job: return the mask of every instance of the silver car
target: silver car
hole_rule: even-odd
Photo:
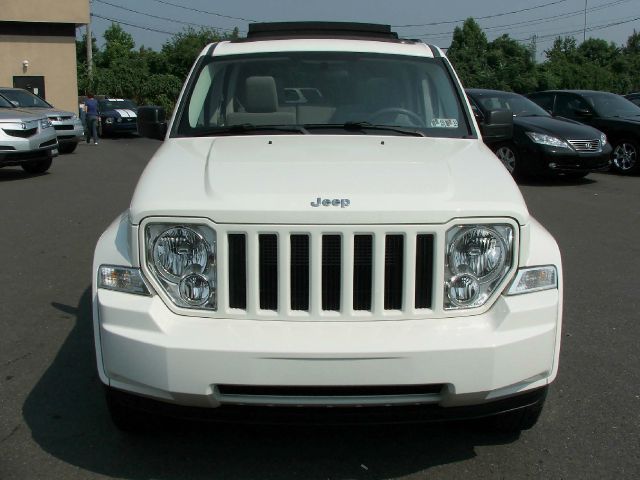
[[[24,89],[16,88],[0,87],[0,95],[17,107],[21,109],[27,109],[28,111],[38,115],[45,115],[53,125],[56,132],[59,145],[59,149],[61,153],[71,153],[76,149],[77,145],[84,137],[84,128],[82,122],[75,113],[56,109],[43,99]]]
[[[37,114],[17,108],[4,98],[0,97],[0,167],[11,166],[21,166],[27,173],[42,173],[49,169],[53,158],[58,155],[58,143],[55,130],[46,116]]]

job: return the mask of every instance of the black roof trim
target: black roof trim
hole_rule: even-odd
[[[215,49],[218,45],[219,42],[211,43],[208,49],[206,54],[209,56],[213,55],[213,53]]]
[[[246,40],[259,40],[273,38],[360,38],[384,40],[398,40],[398,33],[391,31],[390,25],[350,22],[328,22],[307,21],[303,22],[284,22],[250,23]]]
[[[427,44],[427,45],[431,50],[433,54],[434,58],[441,58],[442,56],[440,52],[437,47],[431,44]]]

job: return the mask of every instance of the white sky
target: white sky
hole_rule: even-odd
[[[365,22],[391,24],[402,37],[419,38],[445,48],[450,45],[453,29],[469,16],[476,18],[490,40],[505,33],[528,44],[532,36],[537,34],[538,60],[543,59],[543,51],[551,46],[556,35],[573,35],[581,42],[583,34],[585,3],[587,9],[586,36],[600,38],[622,45],[634,29],[640,30],[640,0],[486,0],[482,1],[440,0],[246,0],[223,1],[199,0],[91,0],[92,27],[99,46],[104,45],[103,32],[112,23],[102,17],[120,21],[123,29],[133,35],[137,47],[141,45],[158,50],[170,36],[170,32],[178,32],[189,24],[196,28],[202,25],[220,29],[231,29],[237,26],[243,33],[247,28],[248,20],[265,21],[324,20]],[[511,13],[523,9],[530,10]]]

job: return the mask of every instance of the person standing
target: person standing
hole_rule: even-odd
[[[95,145],[99,144],[98,143],[97,126],[98,120],[98,101],[94,97],[93,93],[88,93],[86,101],[85,99],[84,107],[86,114],[85,116],[86,120],[86,143],[89,144],[92,137]]]

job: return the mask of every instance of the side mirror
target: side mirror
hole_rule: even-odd
[[[480,126],[481,132],[485,141],[489,143],[508,140],[513,137],[513,114],[511,110],[490,110],[485,113],[485,120]]]
[[[579,117],[590,117],[592,116],[592,112],[590,110],[586,109],[578,108],[574,108],[573,111],[574,114]]]
[[[167,130],[166,114],[164,108],[160,106],[140,106],[137,111],[137,126],[139,135],[148,138],[160,140],[164,140]]]

